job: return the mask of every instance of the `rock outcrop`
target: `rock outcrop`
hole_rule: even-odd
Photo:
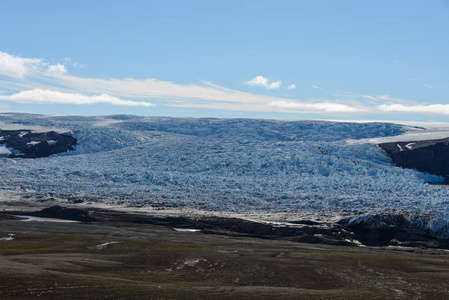
[[[368,246],[393,246],[449,249],[449,242],[446,225],[442,222],[440,227],[436,226],[434,231],[431,227],[423,229],[420,223],[427,223],[431,220],[425,216],[421,218],[417,215],[410,214],[390,214],[382,213],[374,215],[367,214],[353,217],[344,218],[336,223],[321,223],[309,220],[304,220],[293,222],[272,224],[265,222],[259,222],[237,218],[213,217],[168,216],[121,212],[97,208],[67,207],[57,205],[33,212],[25,213],[32,216],[101,223],[141,224],[161,226],[172,228],[197,231],[202,233],[238,237],[246,237],[289,241],[305,243],[350,246],[354,247],[363,245]],[[4,216],[10,215],[23,214],[23,212],[8,211],[3,213]]]
[[[380,147],[388,154],[396,165],[405,168],[414,169],[431,174],[442,176],[449,182],[449,138],[444,139],[420,141],[398,142],[384,143],[377,145]]]
[[[36,158],[49,156],[53,154],[65,152],[70,150],[74,150],[77,140],[69,134],[62,134],[52,131],[41,133],[37,133],[30,130],[0,130],[0,156],[12,158],[20,157],[21,158]]]

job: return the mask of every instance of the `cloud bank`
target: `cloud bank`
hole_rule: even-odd
[[[120,106],[151,107],[156,105],[170,107],[200,108],[233,111],[295,113],[302,114],[309,113],[322,114],[330,116],[358,116],[362,114],[421,113],[422,114],[449,115],[449,104],[434,104],[412,103],[411,101],[394,98],[387,95],[380,96],[360,95],[352,97],[350,102],[335,95],[335,99],[312,99],[300,100],[250,93],[227,88],[205,81],[200,84],[193,84],[183,85],[168,81],[162,81],[154,78],[142,79],[127,78],[121,79],[115,78],[107,79],[73,76],[64,64],[51,64],[40,58],[25,58],[5,53],[0,51],[0,89],[11,90],[10,95],[0,94],[0,100],[26,104],[30,103],[41,104],[74,104],[78,105],[103,104]],[[279,80],[274,81],[260,75],[246,82],[247,85],[272,90],[279,89],[283,83]],[[297,87],[292,83],[286,89],[292,90]],[[319,86],[311,85],[316,89],[321,89]]]
[[[16,78],[22,78],[26,75],[30,73],[30,71],[36,68],[42,61],[41,59],[37,59],[23,58],[15,56],[2,52],[0,52],[0,75],[3,75]]]
[[[383,104],[378,106],[378,110],[385,112],[395,112],[418,113],[428,114],[445,115],[449,115],[449,104],[431,104],[423,105],[425,104],[418,105],[414,105],[392,104]]]
[[[276,107],[288,109],[296,109],[303,110],[309,112],[321,111],[331,113],[349,113],[364,112],[366,109],[351,106],[343,104],[329,102],[313,103],[306,103],[302,102],[288,101],[281,100],[279,101],[271,102],[270,105]]]
[[[6,96],[0,94],[0,99],[10,101],[21,103],[50,104],[60,103],[61,104],[76,104],[76,105],[105,103],[106,104],[128,106],[140,106],[147,107],[154,106],[154,104],[148,102],[140,101],[125,100],[105,94],[89,96],[77,93],[67,93],[50,90],[35,89],[33,90],[23,91],[18,93]]]

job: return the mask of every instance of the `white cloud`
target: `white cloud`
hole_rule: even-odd
[[[6,100],[27,103],[67,103],[80,104],[107,103],[116,105],[151,106],[151,103],[139,101],[124,100],[120,98],[149,99],[156,99],[166,106],[193,108],[202,108],[237,111],[284,112],[306,113],[312,111],[317,113],[336,112],[353,112],[357,110],[331,105],[327,103],[323,105],[306,103],[301,106],[300,101],[243,92],[226,88],[207,82],[202,81],[203,85],[181,85],[167,81],[162,81],[155,79],[147,79],[139,80],[131,78],[121,79],[109,79],[85,78],[63,74],[56,76],[48,76],[48,70],[41,70],[40,82],[34,82],[16,81],[16,88],[23,87],[27,90],[10,96],[0,96],[0,100]],[[267,81],[267,87],[274,87],[280,83]],[[64,92],[54,91],[55,87],[63,88],[68,91],[74,92]],[[100,96],[86,96],[85,94],[100,94]],[[264,82],[263,78],[258,78],[259,82]],[[292,103],[297,103],[292,107],[287,107]]]
[[[0,51],[0,75],[4,75],[10,77],[18,79],[23,79],[30,75],[43,76],[48,75],[52,76],[67,73],[67,70],[65,66],[59,63],[51,65],[41,59],[31,58],[24,58],[16,56],[11,55]]]
[[[263,76],[260,75],[245,83],[251,86],[258,86],[263,87],[267,89],[275,89],[280,87],[282,83],[280,80],[272,82],[267,78]]]
[[[290,90],[292,89],[295,89],[296,87],[296,85],[295,84],[291,84],[286,88]]]
[[[382,96],[377,96],[377,99],[384,100],[398,101],[402,101],[401,99],[393,98],[388,95],[380,95]]]
[[[26,75],[32,70],[36,68],[42,61],[41,59],[37,59],[23,58],[11,55],[0,51],[0,75],[5,75],[11,77],[18,78],[22,78]]]
[[[271,106],[288,109],[304,110],[308,112],[316,112],[337,113],[350,113],[361,112],[365,110],[365,109],[344,104],[328,102],[310,103],[294,101],[289,101],[282,100],[276,101],[270,103]]]
[[[322,90],[322,88],[312,84],[311,86],[316,89]]]
[[[51,74],[63,74],[67,73],[67,70],[65,66],[61,64],[57,63],[59,64],[53,65],[49,65],[47,69],[47,72]]]
[[[15,94],[6,96],[4,95],[0,95],[0,100],[4,100],[22,103],[55,104],[53,103],[70,104],[95,104],[100,103],[125,106],[143,106],[145,107],[154,106],[154,104],[147,102],[139,101],[125,100],[105,94],[89,96],[77,93],[68,93],[51,90],[34,89],[34,90],[23,91]]]
[[[281,81],[277,81],[270,83],[270,84],[268,88],[269,89],[275,89],[280,87],[282,83]]]
[[[362,98],[368,99],[372,102],[370,103],[380,103],[388,101],[391,103],[409,103],[412,101],[396,98],[390,97],[389,95],[373,96],[365,95],[361,95]]]
[[[268,84],[268,79],[260,75],[261,76],[256,76],[255,78],[250,81],[247,82],[248,85],[253,86],[257,86],[266,87],[270,84]]]
[[[79,104],[89,104],[100,103],[114,105],[151,107],[155,101],[162,106],[193,108],[203,108],[233,111],[339,114],[406,112],[411,113],[449,115],[449,104],[417,104],[412,101],[394,98],[387,95],[376,96],[360,95],[350,95],[349,100],[341,101],[331,99],[324,101],[309,99],[304,101],[243,92],[227,88],[204,81],[200,84],[193,84],[183,85],[168,81],[163,81],[151,78],[138,80],[133,78],[117,79],[104,79],[73,76],[69,74],[65,66],[67,63],[50,64],[41,59],[29,58],[23,58],[0,52],[0,88],[8,91],[15,90],[13,94],[0,93],[0,100],[24,103],[34,103],[51,104],[56,103]],[[257,86],[267,89],[275,89],[281,87],[281,80],[273,81],[260,75],[245,83],[252,86]],[[290,84],[287,89],[297,88],[294,84]],[[315,85],[310,85],[314,88],[322,89]]]
[[[0,84],[23,91],[10,95],[0,95],[0,100],[4,100],[25,103],[39,103],[46,104],[59,103],[82,104],[105,103],[113,105],[142,106],[151,106],[155,104],[144,101],[136,101],[136,99],[151,99],[159,101],[162,105],[176,107],[203,108],[238,111],[281,112],[294,112],[301,113],[311,111],[319,113],[338,112],[357,112],[361,110],[344,104],[330,103],[309,103],[288,99],[242,92],[226,88],[207,82],[202,82],[202,85],[182,85],[167,81],[162,81],[155,79],[145,79],[139,80],[131,78],[119,79],[108,79],[88,78],[69,75],[64,65],[60,64],[51,65],[39,59],[24,59],[5,54],[9,60],[22,62],[25,69],[22,75],[27,75],[27,64],[32,63],[33,75],[25,80],[20,78],[5,80],[0,80]],[[282,81],[272,81],[262,76],[258,76],[246,83],[255,86],[259,86],[269,89],[275,89],[281,87]],[[134,100],[122,100],[125,98]]]
[[[378,100],[377,99],[376,97],[367,95],[361,95],[362,98],[364,98],[374,101]]]
[[[449,115],[449,104],[425,104],[413,105],[393,104],[383,104],[378,106],[378,109],[383,112],[400,112],[415,113],[434,114],[445,115]]]
[[[306,113],[312,111],[316,113],[335,113],[340,112],[351,113],[363,111],[362,109],[342,104],[338,104],[329,102],[321,103],[307,103],[295,100],[248,93],[226,88],[207,82],[201,82],[206,86],[192,85],[181,85],[170,82],[153,79],[138,80],[130,78],[124,79],[108,79],[83,78],[66,75],[56,78],[67,87],[72,88],[79,88],[89,93],[105,93],[119,97],[136,98],[149,98],[158,99],[164,102],[164,105],[175,107],[201,108],[240,111],[279,112],[285,112]]]

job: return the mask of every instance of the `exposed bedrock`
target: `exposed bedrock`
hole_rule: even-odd
[[[449,138],[444,139],[420,141],[398,142],[384,143],[377,145],[385,150],[395,164],[400,167],[413,169],[444,177],[447,183],[449,181]]]
[[[418,212],[410,212],[408,213],[390,213],[368,214],[344,218],[338,223],[353,233],[353,237],[365,245],[393,245],[434,247],[449,248],[449,232],[447,223],[437,217],[429,215],[423,215]]]
[[[53,206],[40,211],[28,212],[27,215],[42,217],[75,220],[83,222],[117,222],[125,224],[146,224],[178,228],[197,230],[204,234],[213,234],[243,237],[252,237],[268,239],[285,240],[303,243],[315,243],[346,246],[357,246],[361,244],[369,246],[391,246],[437,248],[449,249],[449,238],[438,239],[435,235],[443,235],[448,230],[443,225],[438,232],[423,228],[420,220],[414,220],[410,217],[399,215],[367,215],[351,218],[346,218],[337,223],[322,223],[304,220],[281,225],[276,225],[235,218],[172,216],[154,216],[135,213],[127,213],[101,209],[89,208],[70,208],[59,206]],[[2,214],[7,217],[11,214],[19,214],[19,212],[10,211]]]
[[[40,133],[37,133],[30,130],[0,130],[0,156],[14,158],[18,157],[23,158],[33,158],[46,157],[54,154],[66,152],[70,150],[74,150],[77,140],[69,134],[62,134],[52,131]]]

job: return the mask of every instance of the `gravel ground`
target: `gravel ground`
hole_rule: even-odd
[[[290,241],[179,231],[169,226],[110,221],[89,223],[75,223],[24,221],[3,217],[0,223],[0,241],[0,299],[100,299],[449,299],[449,252],[441,249],[370,247],[353,247],[317,244],[307,244]]]

